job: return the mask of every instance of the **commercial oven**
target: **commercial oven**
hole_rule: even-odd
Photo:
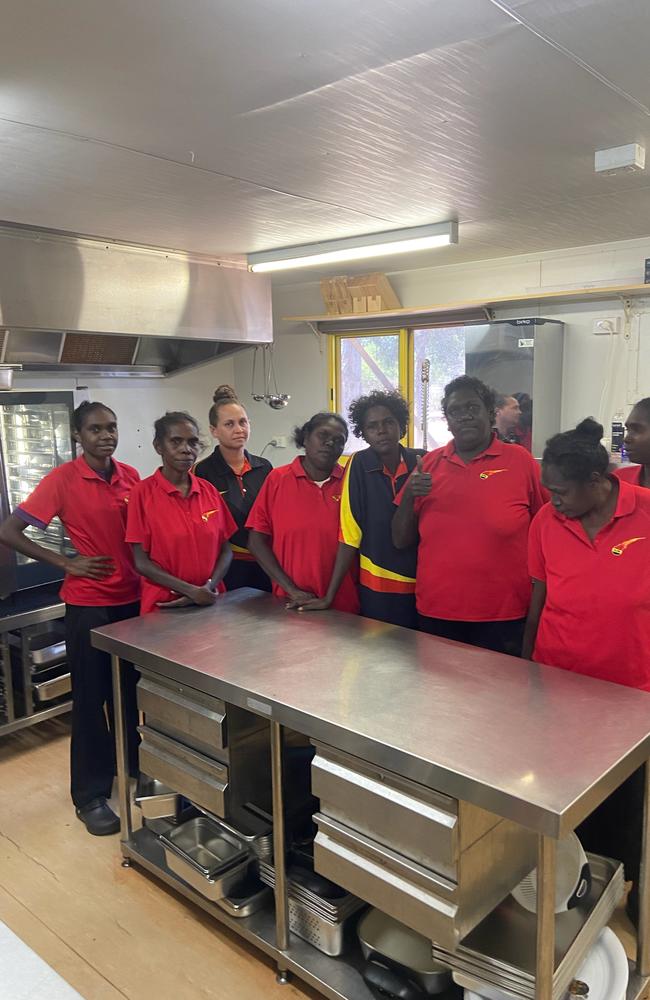
[[[71,684],[66,662],[62,617],[64,609],[56,595],[56,583],[64,577],[60,570],[22,555],[0,544],[0,735],[70,709]],[[43,391],[39,392],[3,392],[0,396],[0,514],[3,519],[22,503],[49,471],[76,456],[72,437],[71,422],[74,399],[72,392]],[[29,526],[25,532],[38,543],[57,552],[70,554],[74,551],[60,521],[55,518],[46,529]]]

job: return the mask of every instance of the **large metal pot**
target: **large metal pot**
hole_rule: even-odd
[[[426,997],[443,993],[452,985],[451,972],[433,959],[431,941],[376,909],[372,907],[360,920],[357,931],[365,962],[362,972],[364,979],[376,996],[393,1000],[421,1000]]]

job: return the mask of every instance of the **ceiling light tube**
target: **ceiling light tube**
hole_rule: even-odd
[[[454,221],[390,231],[250,254],[247,261],[252,272],[268,272],[350,261],[354,261],[394,254],[419,251],[458,243],[458,224]]]

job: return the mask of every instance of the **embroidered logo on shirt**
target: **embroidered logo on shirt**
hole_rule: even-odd
[[[211,509],[201,514],[201,519],[207,523],[210,517],[218,513],[219,513],[219,509]]]
[[[623,555],[627,548],[639,541],[645,540],[645,536],[637,536],[624,541],[612,547],[611,552],[614,556],[619,556]]]
[[[481,472],[479,478],[482,480],[487,480],[493,476],[497,475],[497,474],[506,472],[509,469],[496,469],[494,470],[489,470]]]
[[[332,495],[331,499],[335,502],[339,503],[341,499],[341,495]]]

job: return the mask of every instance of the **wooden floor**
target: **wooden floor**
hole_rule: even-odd
[[[55,720],[0,740],[0,919],[87,1000],[260,1000],[315,1000],[316,994],[294,980],[287,986],[276,985],[274,966],[246,943],[213,923],[201,910],[185,902],[159,883],[136,869],[121,868],[117,837],[97,838],[89,836],[75,816],[68,796],[68,728],[64,720]],[[635,948],[631,927],[621,909],[612,923],[632,957]]]
[[[185,902],[139,870],[121,868],[117,837],[92,838],[76,818],[68,794],[68,730],[65,721],[54,720],[0,740],[0,919],[87,1000],[277,1000],[313,1000],[315,994],[293,981],[289,986],[276,985],[274,966],[244,942],[210,920],[201,910]]]

